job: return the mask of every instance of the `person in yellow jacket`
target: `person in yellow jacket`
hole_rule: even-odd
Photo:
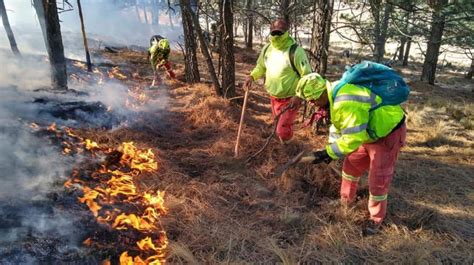
[[[158,71],[163,67],[167,73],[169,77],[173,78],[177,77],[172,69],[172,65],[169,60],[170,50],[170,45],[169,40],[159,35],[153,35],[150,40],[150,47],[148,50],[148,57],[150,61],[151,66],[154,73],[154,77],[152,86],[154,86],[156,82],[161,83],[161,78],[158,74]]]
[[[357,185],[361,176],[368,170],[369,188],[369,196],[368,207],[371,222],[363,231],[367,234],[372,234],[377,232],[380,225],[386,215],[387,207],[388,190],[394,173],[394,168],[400,149],[405,143],[406,134],[405,115],[400,105],[384,105],[375,109],[371,109],[381,103],[382,99],[367,88],[351,84],[344,84],[333,98],[332,90],[335,86],[317,74],[313,73],[302,78],[297,87],[296,92],[298,96],[312,102],[316,105],[329,110],[332,124],[330,129],[329,142],[324,150],[314,152],[314,163],[324,162],[329,163],[330,161],[344,158],[340,194],[342,203],[347,204],[352,203],[356,198]]]
[[[295,89],[301,76],[311,73],[311,68],[306,54],[303,48],[298,46],[293,38],[289,34],[288,29],[288,25],[284,20],[278,19],[271,24],[270,41],[261,51],[256,65],[247,78],[245,82],[245,89],[250,88],[253,81],[265,76],[265,85],[266,89],[270,95],[271,101],[272,113],[274,117],[278,115],[291,104],[292,108],[287,110],[281,114],[277,126],[276,133],[282,142],[289,141],[293,135],[293,124],[297,116],[300,99],[295,96]]]

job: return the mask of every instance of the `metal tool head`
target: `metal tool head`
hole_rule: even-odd
[[[280,167],[275,170],[275,176],[278,177],[279,177],[287,170],[292,166],[296,164],[304,157],[305,153],[306,152],[302,151],[296,156],[282,166]]]

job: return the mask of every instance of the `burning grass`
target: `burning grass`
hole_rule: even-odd
[[[124,142],[115,148],[98,144],[90,139],[83,138],[70,128],[58,128],[54,123],[45,129],[61,141],[64,155],[81,154],[99,162],[90,165],[90,161],[82,163],[81,167],[74,169],[72,175],[63,185],[71,192],[83,194],[78,197],[78,201],[86,205],[96,220],[97,224],[103,226],[109,233],[95,233],[83,241],[83,245],[90,247],[103,248],[108,245],[112,247],[110,251],[117,251],[122,250],[119,260],[120,264],[159,264],[165,261],[165,256],[168,243],[168,239],[160,221],[161,217],[168,212],[164,204],[164,192],[152,189],[146,190],[139,189],[135,183],[141,175],[155,172],[158,168],[154,153],[149,149],[138,149],[133,142]],[[122,239],[118,246],[111,240],[116,238]],[[32,129],[42,131],[38,125],[31,124]]]

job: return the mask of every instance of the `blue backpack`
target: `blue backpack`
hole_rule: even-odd
[[[370,110],[372,110],[387,105],[397,105],[407,100],[410,90],[407,84],[399,74],[391,68],[382,64],[369,61],[362,61],[362,62],[352,66],[346,70],[337,86],[334,88],[332,96],[335,98],[340,88],[349,83],[352,84],[365,87],[369,89],[375,94],[382,98],[382,102]]]

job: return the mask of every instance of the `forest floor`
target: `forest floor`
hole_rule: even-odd
[[[156,90],[142,90],[150,97],[166,97],[164,108],[134,121],[128,126],[112,130],[81,130],[81,134],[101,144],[114,144],[125,141],[132,141],[141,148],[151,148],[158,158],[159,168],[156,174],[137,183],[140,189],[157,188],[166,191],[165,204],[169,210],[162,222],[169,238],[168,259],[171,264],[182,263],[198,264],[233,263],[293,264],[298,263],[459,263],[472,264],[474,260],[474,146],[474,99],[472,91],[473,82],[454,74],[444,74],[440,79],[467,89],[450,89],[410,81],[412,94],[405,108],[408,113],[408,133],[407,146],[401,151],[389,197],[388,216],[381,234],[368,237],[361,236],[361,228],[368,215],[367,206],[368,193],[366,177],[361,183],[357,201],[353,207],[343,210],[337,206],[340,180],[340,162],[334,162],[330,165],[300,166],[279,177],[273,175],[274,169],[301,151],[321,148],[325,145],[326,135],[318,135],[298,122],[295,138],[290,145],[281,145],[275,138],[261,155],[246,164],[245,159],[261,147],[272,131],[272,120],[268,96],[261,85],[255,85],[250,96],[242,138],[240,159],[233,158],[233,149],[241,111],[240,99],[228,101],[214,95],[209,83],[190,85],[183,82],[183,58],[178,52],[173,52],[171,59],[178,74],[178,80],[166,80],[166,86]],[[130,87],[138,86],[144,89],[151,84],[152,73],[144,52],[121,50],[116,53],[100,52],[100,56],[118,65],[130,77],[123,83]],[[242,95],[240,84],[255,62],[258,53],[236,48],[237,94]],[[331,55],[328,78],[335,81],[342,73],[343,61]],[[408,75],[419,70],[419,65],[399,69]]]

